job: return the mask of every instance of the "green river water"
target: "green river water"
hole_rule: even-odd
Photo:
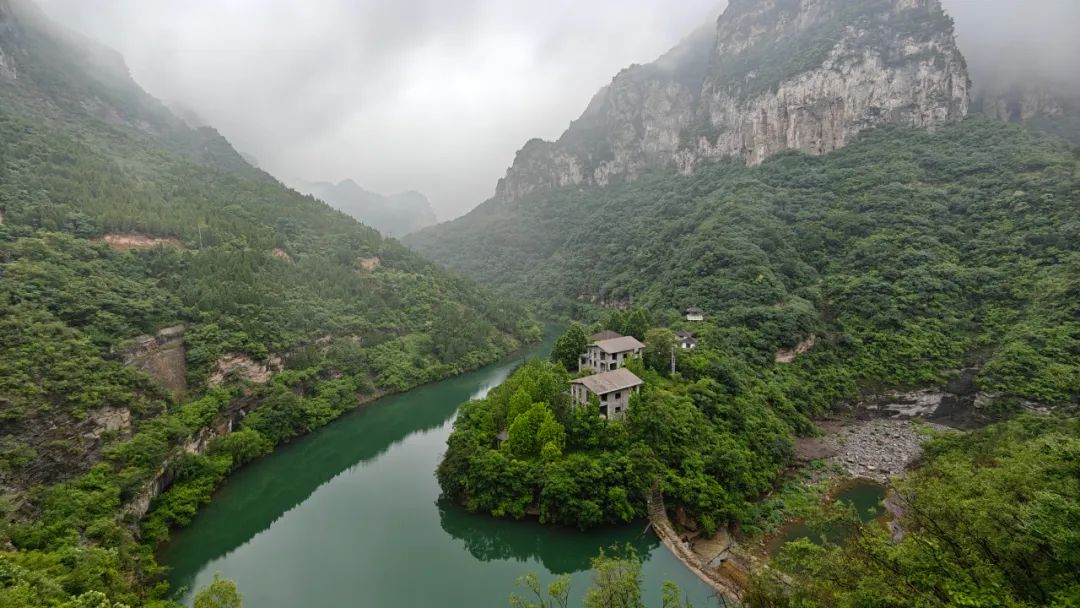
[[[643,576],[649,606],[659,606],[660,587],[665,579],[677,583],[698,608],[717,605],[709,589],[680,564],[651,533],[643,533],[644,523],[590,532],[541,526],[532,521],[506,521],[470,514],[456,506],[441,503],[434,474],[459,404],[498,385],[526,357],[548,352],[550,341],[500,364],[380,400],[282,448],[238,472],[226,482],[209,505],[160,552],[161,562],[172,568],[170,580],[175,589],[196,589],[211,581],[215,572],[238,583],[246,608],[443,607],[506,607],[516,578],[533,571],[546,582],[558,574],[572,574],[575,606],[589,583],[589,560],[604,546],[632,544],[644,559]],[[190,604],[189,590],[181,598]]]

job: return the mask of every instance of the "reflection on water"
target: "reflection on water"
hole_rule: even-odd
[[[852,506],[861,521],[865,523],[876,519],[884,515],[885,510],[882,502],[885,496],[885,487],[878,483],[868,479],[854,479],[843,483],[834,490],[830,498],[834,502]],[[843,539],[852,532],[840,524],[826,524],[822,526],[813,526],[802,520],[796,520],[784,526],[769,543],[768,552],[775,553],[786,543],[799,539],[807,539],[819,545],[822,541],[837,542]]]
[[[646,560],[643,572],[649,604],[658,604],[662,581],[671,579],[684,588],[697,606],[708,606],[708,590],[637,524],[584,534],[574,530],[543,527],[534,522],[511,522],[475,515],[438,501],[439,491],[434,475],[459,404],[468,399],[482,397],[525,359],[522,355],[495,366],[389,398],[349,415],[246,468],[227,481],[212,503],[160,553],[162,562],[173,569],[169,580],[174,587],[197,588],[208,583],[216,572],[237,582],[247,605],[261,608],[367,606],[388,607],[437,606],[504,606],[517,578],[532,571],[549,580],[553,574],[572,574],[574,603],[578,603],[589,579],[589,560],[605,546],[631,544]],[[551,339],[529,353],[546,353]]]
[[[646,532],[644,526],[623,526],[604,528],[584,533],[575,529],[544,526],[535,521],[495,520],[488,516],[471,513],[440,500],[438,504],[441,528],[452,537],[463,541],[466,549],[474,558],[483,561],[501,560],[538,561],[552,574],[566,574],[590,569],[590,559],[595,556],[595,551],[568,551],[568,547],[578,544],[587,547],[631,546],[638,555],[646,556],[661,544],[656,536]]]

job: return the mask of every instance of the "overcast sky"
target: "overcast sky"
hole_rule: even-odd
[[[386,193],[414,189],[428,194],[440,219],[451,219],[490,197],[517,150],[531,137],[555,138],[582,111],[593,93],[629,63],[651,61],[707,20],[719,0],[293,0],[37,0],[52,17],[122,52],[138,82],[158,98],[190,108],[278,178],[335,181],[350,177],[366,188]]]
[[[415,188],[429,196],[440,219],[451,219],[488,198],[518,149],[531,137],[555,138],[581,113],[591,96],[625,65],[653,60],[719,10],[725,0],[273,0],[37,0],[53,18],[122,52],[138,82],[156,97],[191,110],[218,129],[241,151],[254,155],[263,167],[283,180],[336,181],[350,177],[368,189],[389,193]],[[944,0],[957,19],[962,44],[983,50],[1046,48],[1048,39],[1062,39],[1058,48],[1030,60],[1037,63],[1065,55],[1070,61],[1080,55],[1075,29],[1080,21],[1080,0]]]

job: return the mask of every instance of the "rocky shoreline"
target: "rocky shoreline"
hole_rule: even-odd
[[[943,390],[890,391],[866,397],[817,422],[819,436],[796,439],[795,459],[804,465],[821,460],[826,464],[808,478],[808,484],[830,479],[837,483],[844,479],[866,479],[887,487],[895,476],[901,475],[921,457],[923,444],[935,435],[977,427],[989,421],[985,411],[986,395],[977,391],[973,382],[976,369],[958,371]],[[736,599],[740,596],[753,564],[768,556],[736,542],[725,529],[712,538],[702,537],[691,527],[673,525],[662,508],[660,513],[650,512],[654,530],[668,549],[695,574],[721,595]],[[884,501],[885,510],[893,516],[888,524],[894,540],[899,540],[904,534],[897,521],[903,510],[903,504],[894,492],[889,492]]]
[[[865,478],[887,485],[891,477],[901,473],[921,456],[923,443],[930,439],[932,431],[949,432],[955,429],[935,423],[918,422],[908,419],[889,418],[860,421],[842,421],[834,420],[824,421],[818,424],[827,434],[819,440],[827,450],[834,454],[828,460],[837,464],[847,471],[848,476],[855,478]]]

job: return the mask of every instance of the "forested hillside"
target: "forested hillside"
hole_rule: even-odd
[[[118,55],[53,26],[29,3],[0,0],[0,426],[0,606],[67,606],[70,598],[90,592],[77,606],[104,605],[94,593],[133,605],[152,604],[160,594],[151,550],[175,524],[186,522],[228,471],[382,393],[402,390],[492,361],[540,333],[524,311],[443,270],[358,222],[250,167],[213,129],[192,130],[131,81]]]
[[[1080,473],[1076,459],[1080,434],[1076,417],[1026,416],[981,430],[938,437],[928,445],[923,465],[896,482],[896,502],[904,506],[896,524],[902,533],[898,539],[878,524],[860,525],[855,514],[843,508],[824,509],[814,520],[816,525],[850,530],[848,542],[817,544],[804,540],[788,545],[770,569],[760,569],[751,584],[743,605],[753,608],[863,606],[1073,606],[1080,597],[1080,557],[1077,528]]]
[[[1077,403],[1080,386],[1077,311],[1080,269],[1080,185],[1077,152],[1059,140],[984,118],[975,117],[935,132],[886,128],[866,134],[849,147],[819,158],[788,152],[751,169],[735,162],[707,167],[688,177],[656,172],[629,185],[582,189],[568,188],[511,201],[491,200],[463,218],[421,232],[406,240],[416,249],[496,289],[529,295],[555,312],[577,318],[593,317],[598,306],[641,305],[672,319],[682,307],[701,307],[707,314],[706,344],[760,363],[771,362],[774,352],[818,335],[818,357],[839,356],[846,370],[833,384],[847,394],[859,383],[870,386],[938,383],[944,370],[981,365],[980,384],[989,391],[1044,403]]]

